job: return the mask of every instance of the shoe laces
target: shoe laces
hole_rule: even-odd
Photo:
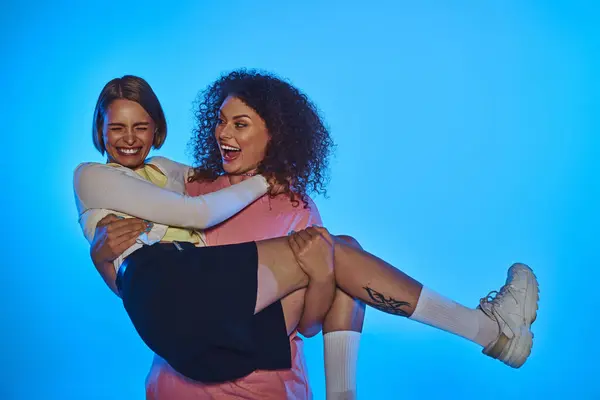
[[[484,305],[488,304],[493,307],[501,307],[502,301],[506,295],[510,295],[515,301],[518,305],[518,296],[516,292],[516,288],[511,284],[506,284],[498,291],[492,291],[488,293],[488,295],[480,299],[480,304],[481,308],[485,308]]]

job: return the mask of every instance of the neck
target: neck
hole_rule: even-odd
[[[231,185],[233,185],[242,182],[244,177],[243,175],[228,175],[228,178]]]
[[[257,174],[256,170],[252,170],[245,173],[237,174],[227,174],[230,184],[234,185],[235,184],[239,183]]]

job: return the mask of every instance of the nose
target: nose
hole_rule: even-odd
[[[136,139],[133,129],[129,128],[127,129],[126,129],[123,139],[128,145],[133,145]]]
[[[230,129],[229,124],[228,124],[224,126],[221,126],[221,129],[218,129],[218,138],[221,139],[228,139],[232,138],[231,130]]]

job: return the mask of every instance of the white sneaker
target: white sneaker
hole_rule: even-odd
[[[531,330],[531,324],[536,320],[539,296],[538,281],[531,268],[524,264],[516,263],[509,268],[506,283],[498,292],[492,292],[480,300],[480,309],[488,316],[498,323],[500,332],[497,338],[482,350],[484,354],[497,359],[514,368],[520,368],[527,359],[531,352],[533,337]]]

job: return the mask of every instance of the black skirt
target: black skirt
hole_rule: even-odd
[[[216,383],[230,381],[243,377],[258,369],[266,370],[291,369],[291,354],[282,307],[279,301],[254,316],[254,310],[256,305],[258,256],[255,242],[223,246],[196,247],[189,243],[167,244],[157,244],[139,249],[126,258],[118,273],[117,284],[125,308],[137,332],[149,348],[164,359],[178,372],[190,379],[207,383]]]

